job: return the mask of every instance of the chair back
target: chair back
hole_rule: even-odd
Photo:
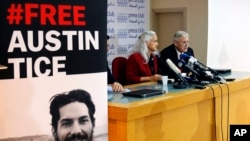
[[[113,59],[112,64],[112,74],[115,80],[122,84],[123,85],[127,84],[126,83],[126,72],[127,58],[123,57],[117,57]]]

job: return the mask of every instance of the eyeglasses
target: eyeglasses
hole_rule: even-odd
[[[192,44],[188,41],[182,41],[184,42],[176,41],[179,43],[183,45],[183,44],[185,45],[189,45]]]

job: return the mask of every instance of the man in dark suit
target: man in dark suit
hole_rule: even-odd
[[[190,56],[194,56],[194,52],[192,48],[188,46],[190,45],[189,38],[189,34],[187,32],[183,31],[177,31],[174,35],[173,40],[173,44],[172,44],[165,48],[160,52],[160,56],[162,60],[170,59],[178,68],[178,62],[182,53],[185,53],[189,55]],[[174,78],[175,78],[176,74],[173,73],[175,72],[172,72],[169,77]],[[185,69],[181,69],[181,72],[188,73],[189,73],[189,71]]]

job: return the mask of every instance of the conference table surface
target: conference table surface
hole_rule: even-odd
[[[189,86],[189,87],[182,89],[177,89],[173,88],[172,82],[171,84],[170,82],[167,86],[163,86],[159,83],[151,82],[146,82],[144,83],[140,83],[131,85],[127,85],[124,87],[130,91],[142,89],[160,89],[168,91],[165,94],[161,95],[154,96],[150,97],[140,98],[127,96],[123,96],[122,93],[118,92],[117,93],[113,92],[108,92],[108,97],[109,105],[118,105],[124,107],[128,106],[128,108],[132,104],[136,102],[140,102],[143,100],[149,100],[156,99],[160,97],[170,98],[177,95],[181,95],[182,94],[191,92],[192,90],[197,91],[197,89],[195,89],[195,84]],[[230,78],[232,78],[236,80],[236,81],[242,79],[249,77],[250,77],[250,72],[233,72],[229,73],[221,74],[225,79]],[[186,91],[189,90],[191,91]]]
[[[229,137],[228,128],[229,123],[224,122],[238,123],[238,117],[230,117],[230,121],[226,115],[229,114],[229,108],[224,105],[228,104],[229,94],[235,94],[230,98],[232,104],[238,104],[240,100],[245,100],[250,101],[250,100],[246,93],[250,92],[250,72],[232,72],[227,74],[223,74],[223,78],[235,78],[235,81],[222,84],[207,84],[205,89],[194,89],[194,85],[184,89],[174,89],[171,83],[167,87],[157,83],[151,82],[137,84],[125,86],[129,90],[135,90],[147,88],[154,89],[162,89],[167,91],[165,94],[143,98],[124,96],[120,93],[115,93],[111,92],[108,94],[109,100],[108,99],[109,141],[111,141],[119,139],[120,141],[155,140],[179,141],[184,140],[197,141],[201,139],[204,141],[212,141],[216,139],[219,141]],[[234,102],[231,99],[238,99],[236,98],[231,98],[237,94],[243,94],[242,98],[238,101]],[[249,123],[250,121],[250,112],[242,115],[248,117],[242,122]],[[239,109],[230,108],[230,114],[232,110],[239,114]],[[194,133],[190,133],[194,130],[198,130]],[[191,135],[181,135],[189,133]],[[220,123],[222,119],[224,123]]]

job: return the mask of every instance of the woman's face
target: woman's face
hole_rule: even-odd
[[[150,53],[158,50],[157,48],[159,44],[158,43],[157,36],[155,35],[154,34],[152,38],[148,43],[147,41],[147,46]]]

